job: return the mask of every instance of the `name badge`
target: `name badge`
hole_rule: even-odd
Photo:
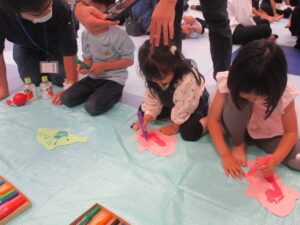
[[[40,72],[43,73],[58,73],[59,71],[59,66],[58,61],[41,61],[40,64]]]

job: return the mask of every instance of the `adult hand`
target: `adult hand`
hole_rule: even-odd
[[[61,105],[61,101],[60,98],[62,94],[64,91],[65,90],[61,90],[57,92],[52,98],[52,104],[57,106],[60,105]]]
[[[103,13],[102,14],[99,10],[92,6],[88,6],[80,2],[76,4],[75,11],[76,18],[80,21],[91,34],[95,35],[99,34],[102,30],[107,28],[107,27],[116,25],[120,22],[118,21],[113,21],[107,20],[107,15]]]
[[[180,126],[181,125],[175,124],[170,124],[172,125],[168,125],[160,128],[159,131],[165,135],[171,136],[169,135],[176,135],[174,134],[178,133]]]
[[[157,4],[152,14],[150,28],[150,42],[151,44],[155,43],[155,46],[159,46],[160,42],[161,33],[163,33],[164,43],[166,45],[168,45],[169,39],[173,39],[174,35],[174,26],[175,10],[176,0],[160,0]]]
[[[232,176],[233,178],[237,178],[242,179],[243,176],[245,176],[245,174],[243,170],[241,168],[237,160],[230,154],[230,155],[222,157],[222,162],[223,166],[226,176]]]
[[[0,86],[0,100],[2,100],[10,95],[9,94],[9,93],[7,89],[5,88],[1,88]]]
[[[147,127],[150,122],[154,121],[154,117],[148,114],[144,114],[144,122],[143,126],[146,127]],[[137,131],[138,130],[140,129],[139,121],[136,121],[133,125],[133,126],[132,128]]]

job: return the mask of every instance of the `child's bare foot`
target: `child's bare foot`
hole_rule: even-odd
[[[199,5],[191,5],[191,9],[193,10],[202,11],[202,7]]]
[[[284,15],[282,14],[283,15],[278,15],[274,16],[274,20],[277,22],[281,20],[282,18],[283,20]]]
[[[266,19],[271,23],[272,23],[276,20],[272,17]]]
[[[204,117],[199,120],[199,121],[201,124],[203,128],[202,135],[206,134],[208,130],[208,124],[207,117]]]
[[[287,24],[286,23],[285,28],[290,28],[291,26],[291,20],[289,20]]]
[[[278,35],[274,34],[271,34],[268,39],[268,40],[273,42],[277,40],[278,39]]]
[[[232,156],[237,160],[240,165],[245,167],[246,165],[247,167],[247,162],[245,149],[245,145],[244,143],[239,146],[233,146],[232,151]]]

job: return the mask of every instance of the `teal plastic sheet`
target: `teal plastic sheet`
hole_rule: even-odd
[[[129,127],[136,118],[136,109],[123,104],[118,104],[110,111],[103,116],[91,117],[84,110],[82,106],[70,109],[63,106],[58,107],[51,105],[50,101],[45,101],[40,99],[23,107],[14,107],[6,106],[2,100],[0,104],[0,174],[9,180],[32,200],[32,208],[13,220],[10,224],[27,225],[62,225],[70,223],[96,202],[103,205],[132,224],[139,225],[258,225],[266,224],[291,225],[300,225],[300,205],[298,201],[294,210],[287,218],[279,218],[270,213],[254,199],[247,197],[244,192],[248,185],[245,181],[234,180],[225,176],[218,156],[208,134],[196,143],[189,143],[179,139],[175,153],[169,157],[160,157],[148,151],[138,151],[133,129]],[[64,146],[60,146],[51,151],[47,151],[44,146],[37,142],[37,132],[39,128],[54,128],[62,130],[68,130],[72,133],[89,139],[88,143],[76,143]],[[300,191],[300,174],[280,166],[277,171],[282,177],[284,183]],[[248,157],[253,158],[265,154],[252,146],[248,148]]]

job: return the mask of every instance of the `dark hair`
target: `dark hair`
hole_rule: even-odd
[[[176,50],[174,54],[171,51],[172,44],[165,46],[162,41],[158,47],[151,45],[149,40],[146,40],[139,50],[138,54],[138,58],[140,70],[140,74],[145,78],[146,85],[149,86],[149,84],[156,80],[161,80],[165,78],[164,75],[169,74],[167,73],[174,72],[174,79],[177,80],[181,79],[186,73],[192,72],[194,75],[199,85],[202,83],[200,77],[204,78],[198,70],[195,62],[189,59],[186,59],[179,50]]]
[[[92,0],[93,3],[96,3],[105,5],[107,7],[115,3],[115,0]]]
[[[242,48],[233,62],[229,72],[227,84],[231,94],[234,104],[240,109],[245,100],[240,97],[240,92],[251,93],[261,96],[266,96],[266,100],[265,104],[267,108],[266,111],[266,119],[271,115],[278,103],[287,85],[287,62],[284,54],[281,48],[274,43],[267,40],[257,40],[249,43]]]
[[[47,6],[52,0],[0,0],[0,8],[5,12],[9,14],[18,14],[22,12],[33,12],[38,13],[44,11]]]

